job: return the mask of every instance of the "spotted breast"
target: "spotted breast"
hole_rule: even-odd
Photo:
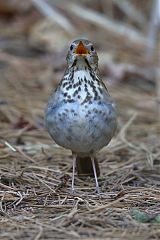
[[[56,90],[50,97],[46,111],[46,116],[45,118],[48,131],[57,144],[71,150],[75,157],[75,162],[77,158],[81,159],[89,156],[93,159],[92,163],[94,164],[95,154],[98,151],[109,143],[114,134],[116,127],[116,107],[105,86],[100,76],[98,68],[98,57],[96,52],[93,47],[92,43],[87,40],[81,39],[75,41],[72,43],[67,56],[67,67],[64,76]],[[96,190],[99,191],[98,183],[96,183]],[[94,176],[96,174],[96,170],[93,165]]]

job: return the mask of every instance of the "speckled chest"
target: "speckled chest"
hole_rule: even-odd
[[[110,140],[113,134],[115,127],[115,112],[114,107],[111,103],[106,101],[104,94],[103,86],[99,80],[96,76],[92,76],[92,73],[88,71],[78,71],[73,75],[70,73],[66,74],[64,78],[56,92],[55,91],[53,106],[52,103],[48,109],[47,116],[47,126],[48,130],[55,141],[60,145],[73,151],[80,152],[89,152],[94,150],[98,150],[107,144]]]
[[[61,83],[60,87],[60,91],[62,91],[64,100],[66,102],[77,102],[83,105],[84,103],[88,103],[89,104],[94,101],[100,100],[103,96],[103,87],[98,77],[92,73],[92,72],[87,69],[80,69],[80,70],[68,72],[64,77],[62,82]]]

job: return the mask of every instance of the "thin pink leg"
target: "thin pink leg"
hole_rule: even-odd
[[[96,184],[96,191],[99,195],[99,185],[97,176],[95,164],[94,159],[94,157],[91,157],[92,164],[93,168],[94,175]]]
[[[72,181],[71,190],[73,194],[75,190],[74,187],[74,182],[75,174],[76,160],[76,155],[73,155],[73,164],[72,177]]]

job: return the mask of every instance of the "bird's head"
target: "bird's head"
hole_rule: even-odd
[[[67,56],[67,63],[69,68],[74,66],[76,67],[83,68],[84,66],[88,66],[88,68],[95,69],[98,67],[98,57],[96,52],[94,48],[92,43],[88,40],[84,39],[80,39],[73,41],[70,46]]]

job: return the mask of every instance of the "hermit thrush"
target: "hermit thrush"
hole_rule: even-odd
[[[99,186],[97,177],[99,174],[99,166],[97,161],[96,154],[99,150],[108,144],[113,136],[116,128],[116,112],[115,105],[106,88],[100,76],[98,66],[98,56],[91,42],[84,39],[80,39],[72,42],[67,55],[67,67],[63,78],[57,88],[51,96],[47,105],[45,117],[46,127],[49,133],[56,143],[63,147],[71,150],[73,155],[72,191],[74,191],[74,182],[75,168],[77,168],[78,175],[85,174],[94,175],[96,184],[96,192],[99,192]]]

